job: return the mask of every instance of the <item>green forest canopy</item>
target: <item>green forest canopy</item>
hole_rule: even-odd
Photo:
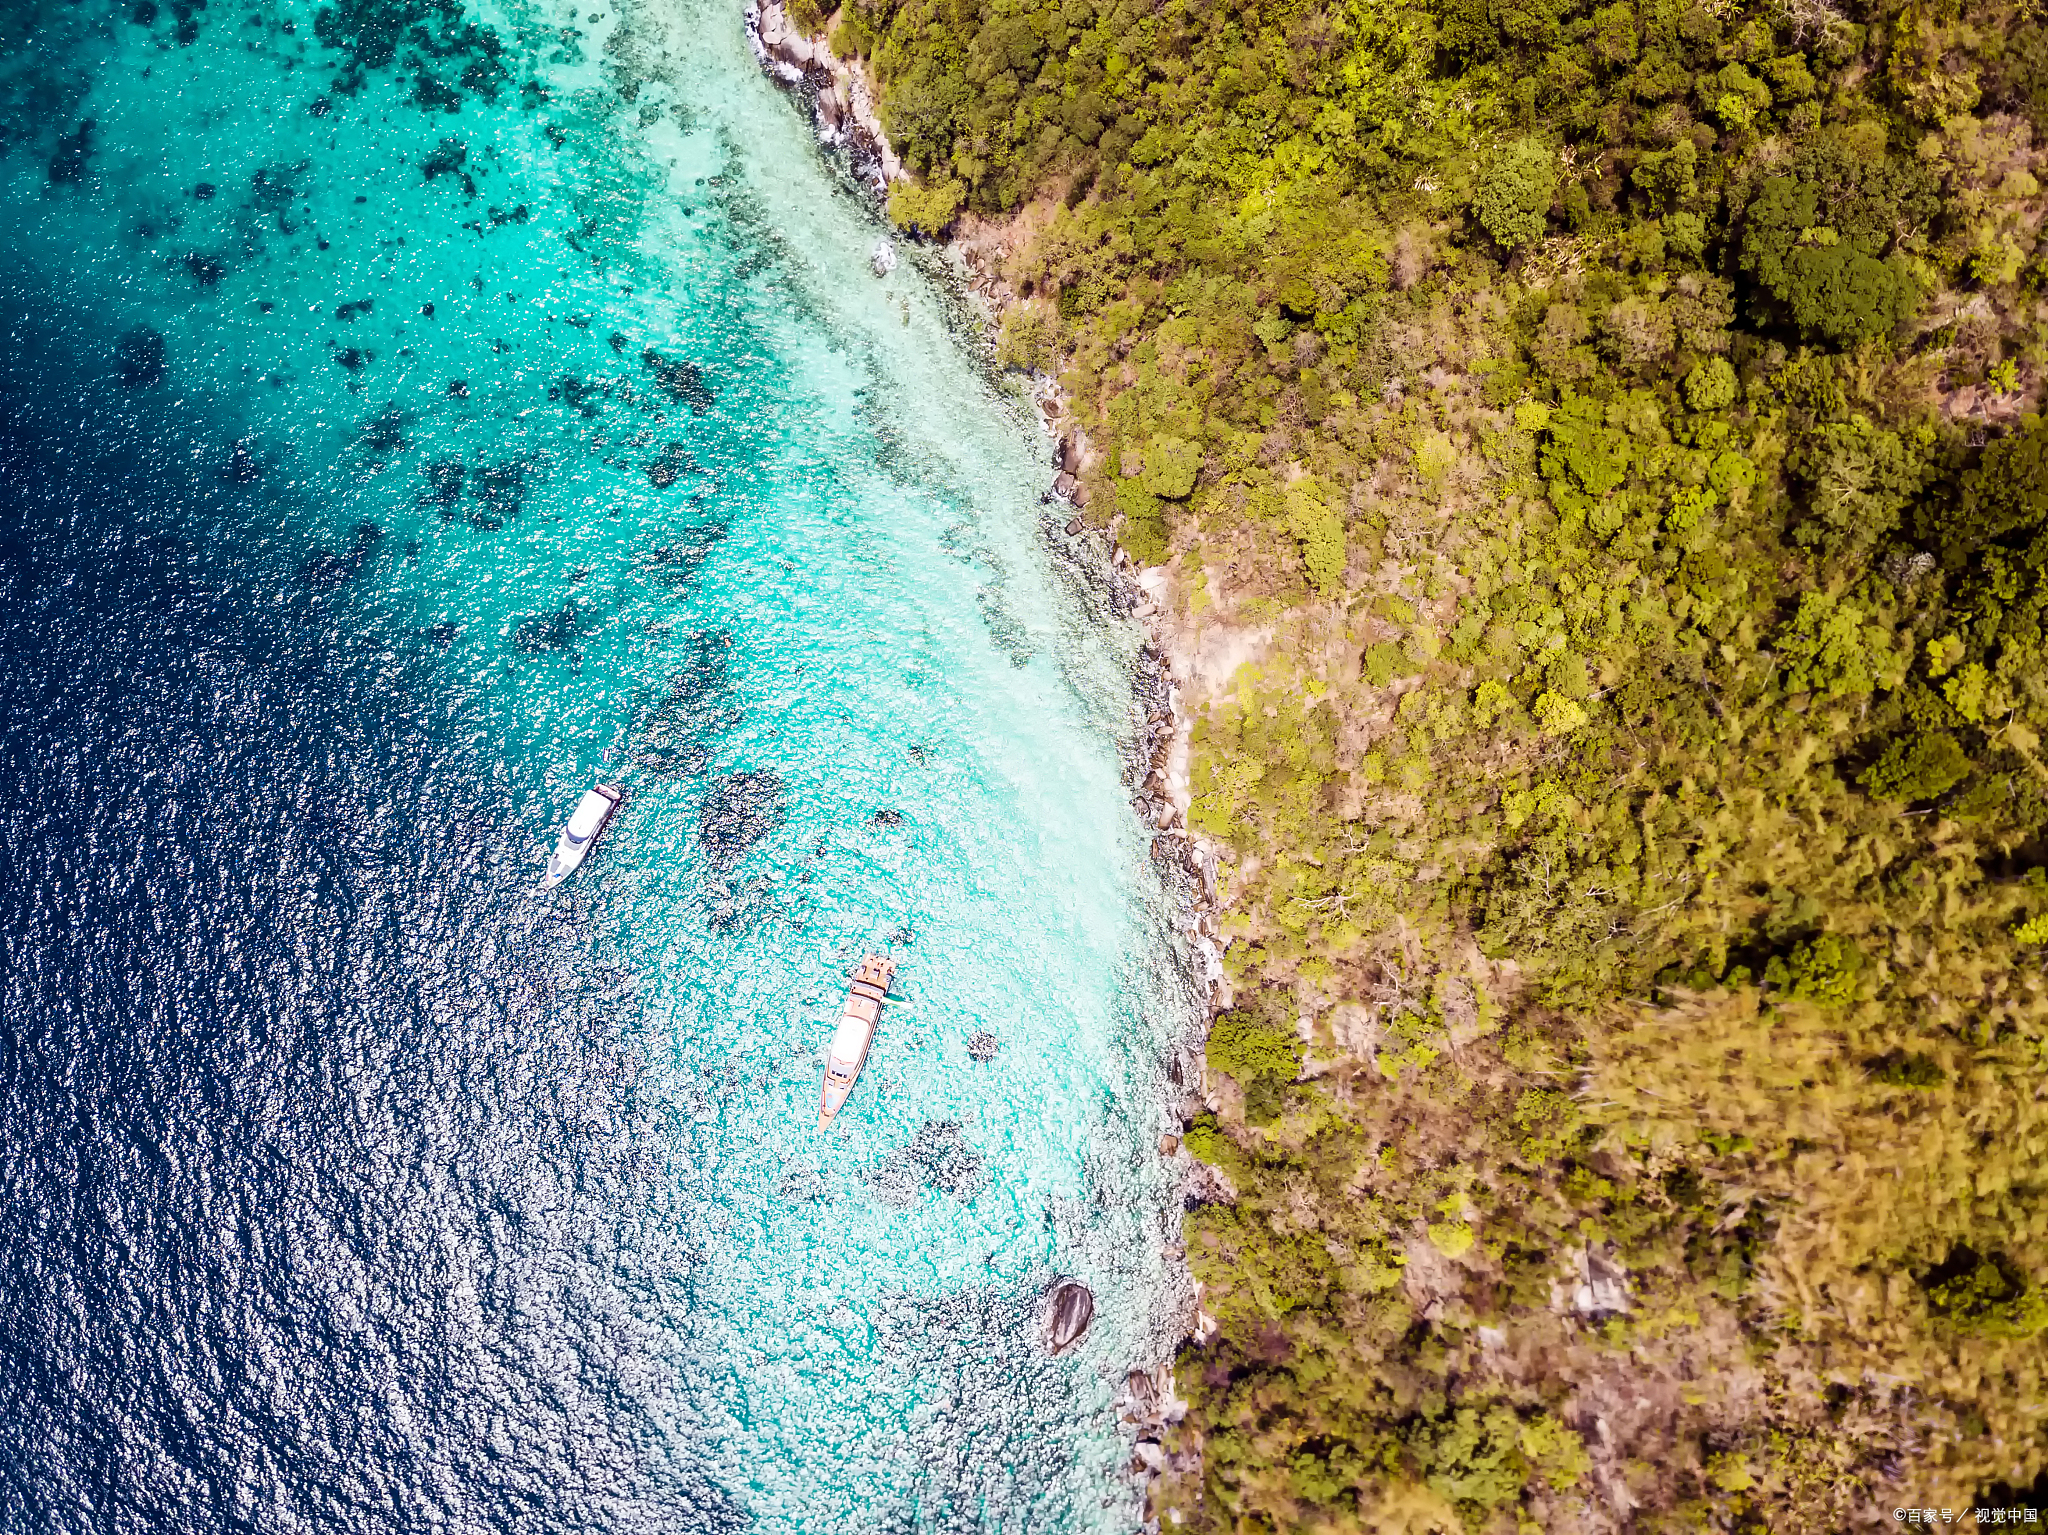
[[[1234,997],[1208,1047],[1220,1104],[1186,1139],[1235,1194],[1189,1213],[1188,1256],[1218,1330],[1179,1363],[1199,1473],[1160,1482],[1154,1500],[1191,1529],[1841,1528],[1894,1505],[2012,1504],[2048,1470],[2045,946],[2048,942],[2048,428],[2041,423],[2048,28],[2018,3],[1465,0],[1242,4],[856,0],[833,20],[835,45],[869,60],[892,141],[920,179],[891,202],[909,226],[1023,213],[1004,273],[1020,294],[1000,341],[1013,365],[1058,371],[1088,458],[1087,515],[1173,578],[1188,620],[1277,636],[1199,711],[1190,826],[1232,850],[1223,912]]]

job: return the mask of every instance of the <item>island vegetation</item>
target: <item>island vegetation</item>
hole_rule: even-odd
[[[1232,1000],[1206,1046],[1215,1103],[1186,1133],[1217,1194],[1187,1214],[1188,1255],[1213,1327],[1185,1346],[1177,1377],[1192,1406],[1154,1501],[1169,1524],[1196,1531],[1835,1530],[1893,1523],[1893,1508],[2040,1507],[2048,1456],[2048,755],[2048,428],[2035,412],[2047,358],[2048,24],[2021,0],[856,0],[831,16],[798,0],[796,19],[872,71],[890,139],[916,177],[890,196],[898,223],[935,235],[963,216],[1006,221],[1004,360],[1058,377],[1085,457],[1086,515],[1165,579],[1183,648],[1253,658],[1194,690],[1192,830],[1227,848],[1220,903]]]

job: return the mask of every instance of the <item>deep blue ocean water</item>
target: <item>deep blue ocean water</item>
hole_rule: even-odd
[[[1127,1370],[1167,1358],[1186,1283],[1170,1262],[1176,1180],[1154,1151],[1191,1005],[1172,961],[1171,909],[1120,777],[1137,737],[1138,637],[1094,574],[1040,532],[1046,448],[1026,408],[979,369],[947,294],[909,263],[876,280],[865,263],[880,228],[755,67],[727,0],[516,6],[364,0],[337,3],[8,3],[0,16],[0,774],[9,867],[0,938],[0,1520],[6,1531],[1115,1530],[1136,1522],[1112,1400]],[[819,1066],[848,967],[870,946],[899,956],[898,991],[853,1104],[828,1137],[814,1130]],[[548,899],[532,890],[555,827],[594,776],[622,783],[629,801],[584,874]],[[1054,1360],[1040,1342],[1040,1297],[1062,1275],[1093,1287],[1099,1316],[1079,1351]]]

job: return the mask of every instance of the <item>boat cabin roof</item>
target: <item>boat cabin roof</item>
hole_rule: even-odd
[[[851,1065],[862,1059],[872,1038],[873,1020],[850,1014],[842,1015],[827,1057],[832,1061],[843,1061]]]
[[[564,830],[579,840],[586,839],[596,831],[614,806],[615,800],[595,789],[589,789],[582,795]]]

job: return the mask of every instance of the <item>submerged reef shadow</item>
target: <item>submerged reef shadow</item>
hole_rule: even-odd
[[[971,1289],[938,1297],[889,1294],[879,1300],[874,1321],[886,1374],[916,1385],[924,1401],[906,1448],[917,1465],[922,1528],[1067,1528],[1078,1509],[1048,1507],[1046,1501],[1073,1485],[1077,1451],[1069,1425],[1080,1404],[1072,1365],[1052,1358],[1042,1344],[1043,1280],[1014,1289]]]
[[[597,629],[602,621],[588,607],[568,600],[559,608],[523,619],[514,627],[511,637],[514,649],[523,654],[532,655],[571,649],[580,637]]]
[[[926,1193],[941,1193],[967,1204],[988,1186],[990,1180],[985,1160],[966,1143],[963,1128],[957,1121],[925,1121],[911,1141],[860,1175],[877,1202],[895,1210],[915,1209]]]
[[[721,875],[729,873],[748,852],[783,823],[785,786],[781,776],[770,770],[748,770],[731,774],[714,783],[699,809],[699,843],[711,867]]]
[[[641,562],[663,583],[673,588],[685,587],[694,581],[706,560],[728,534],[729,524],[724,519],[717,518],[680,529],[664,544],[648,552]]]
[[[719,703],[728,694],[731,636],[723,631],[693,633],[684,643],[681,665],[669,675],[664,693],[657,702],[643,707],[636,722],[633,762],[642,772],[658,778],[701,774],[709,761],[709,739],[739,722],[739,710]]]

